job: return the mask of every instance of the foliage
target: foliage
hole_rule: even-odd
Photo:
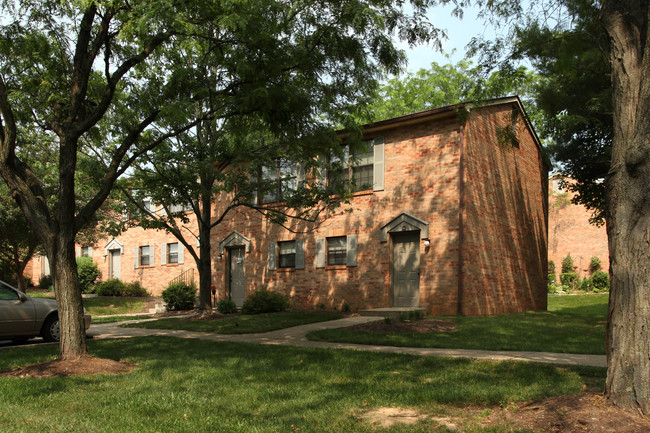
[[[100,282],[95,285],[95,293],[99,296],[126,297],[144,297],[150,295],[141,285],[138,281],[135,281],[130,283],[126,283],[118,279],[111,279],[106,281]]]
[[[579,289],[580,291],[585,292],[590,292],[594,289],[592,279],[590,278],[583,278],[580,282]]]
[[[602,266],[601,261],[598,257],[594,256],[595,257],[591,257],[590,262],[589,270],[591,274],[592,274],[597,271],[602,269]]]
[[[602,292],[609,291],[610,287],[610,282],[608,273],[600,270],[594,272],[591,279],[593,284],[594,291]]]
[[[51,275],[47,275],[43,274],[39,277],[39,281],[38,285],[40,289],[45,290],[51,291],[53,287],[53,283]]]
[[[425,316],[424,312],[421,310],[409,310],[411,311],[401,312],[399,318],[401,322],[410,321],[415,321],[422,320]]]
[[[217,302],[216,308],[219,313],[226,314],[232,314],[237,312],[237,307],[234,301],[233,301],[229,299],[222,299]]]
[[[515,73],[505,76],[497,70],[485,80],[482,76],[480,67],[472,66],[472,62],[464,61],[453,64],[440,65],[434,62],[429,69],[421,69],[415,73],[409,73],[404,76],[391,79],[377,91],[370,106],[371,120],[376,121],[463,102],[487,100],[506,96],[519,95],[526,100],[532,102],[533,88],[539,77],[522,66]]]
[[[162,297],[166,305],[166,309],[169,311],[176,310],[190,310],[194,308],[195,303],[195,299],[197,288],[193,285],[188,285],[182,282],[170,284],[162,293]]]
[[[562,261],[562,263],[561,267],[562,273],[571,273],[575,271],[575,268],[574,263],[572,258],[569,253]]]
[[[101,274],[97,265],[92,259],[91,257],[79,257],[76,259],[77,265],[77,269],[79,281],[80,288],[83,293],[90,293],[92,290],[92,286]]]
[[[554,260],[553,262],[552,260],[548,262],[548,279],[547,283],[548,287],[548,292],[551,293],[555,293],[555,291],[557,280],[555,265]]]
[[[572,291],[577,289],[580,281],[578,274],[574,272],[568,272],[560,274],[560,280],[562,284],[567,290]]]
[[[288,297],[279,293],[269,291],[265,288],[261,287],[247,297],[241,309],[243,314],[255,314],[275,312],[280,312],[286,310],[289,305]]]

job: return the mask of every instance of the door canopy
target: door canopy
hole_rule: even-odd
[[[392,220],[381,228],[380,238],[381,242],[387,242],[389,233],[397,233],[411,231],[420,231],[420,239],[428,239],[429,235],[429,224],[426,222],[409,214],[404,212]]]
[[[117,240],[117,239],[113,238],[104,248],[104,256],[108,255],[108,252],[112,250],[120,250],[120,254],[124,254],[124,247],[122,243]]]
[[[251,249],[251,240],[237,231],[233,231],[225,238],[219,243],[219,254],[223,254],[226,247],[245,246],[245,252],[249,253]]]

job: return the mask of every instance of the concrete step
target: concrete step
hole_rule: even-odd
[[[364,310],[360,310],[359,314],[363,316],[367,316],[388,317],[392,319],[400,319],[400,316],[403,314],[408,316],[409,312],[421,312],[422,316],[426,315],[426,311],[424,308],[416,307],[391,307],[387,308],[379,308]]]

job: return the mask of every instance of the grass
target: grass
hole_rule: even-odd
[[[138,368],[129,374],[118,376],[103,375],[40,379],[0,378],[0,431],[23,432],[270,432],[449,432],[432,420],[385,429],[370,425],[358,416],[364,412],[382,407],[414,408],[433,416],[464,415],[463,432],[523,432],[504,425],[481,426],[479,411],[467,412],[464,407],[505,407],[515,402],[579,392],[585,382],[596,380],[602,385],[605,369],[561,369],[553,366],[511,362],[497,362],[350,351],[211,342],[160,337],[89,341],[90,355],[137,362]],[[3,349],[0,369],[29,364],[58,355],[54,346]]]
[[[112,323],[129,321],[138,320],[149,319],[153,317],[148,315],[140,315],[136,316],[92,316],[92,324],[97,324]]]
[[[549,296],[549,312],[534,312],[488,317],[443,317],[458,324],[454,331],[443,333],[413,334],[379,333],[341,329],[323,330],[315,331],[308,334],[310,340],[411,347],[422,347],[464,349],[532,351],[564,353],[605,354],[605,334],[608,294],[595,294],[591,295]]]
[[[217,333],[222,334],[239,334],[267,332],[306,324],[339,319],[342,315],[313,312],[281,312],[252,315],[243,315],[211,320],[201,320],[187,321],[171,318],[139,323],[128,324],[124,327],[155,329],[171,329]]]
[[[83,301],[84,306],[87,312],[93,316],[114,315],[121,315],[133,313],[142,313],[146,302],[141,298],[115,297],[94,297],[92,298],[84,298]]]

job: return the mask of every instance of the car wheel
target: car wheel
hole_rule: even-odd
[[[43,326],[42,336],[45,341],[52,342],[60,340],[60,334],[59,321],[58,316],[54,315],[47,318]]]

